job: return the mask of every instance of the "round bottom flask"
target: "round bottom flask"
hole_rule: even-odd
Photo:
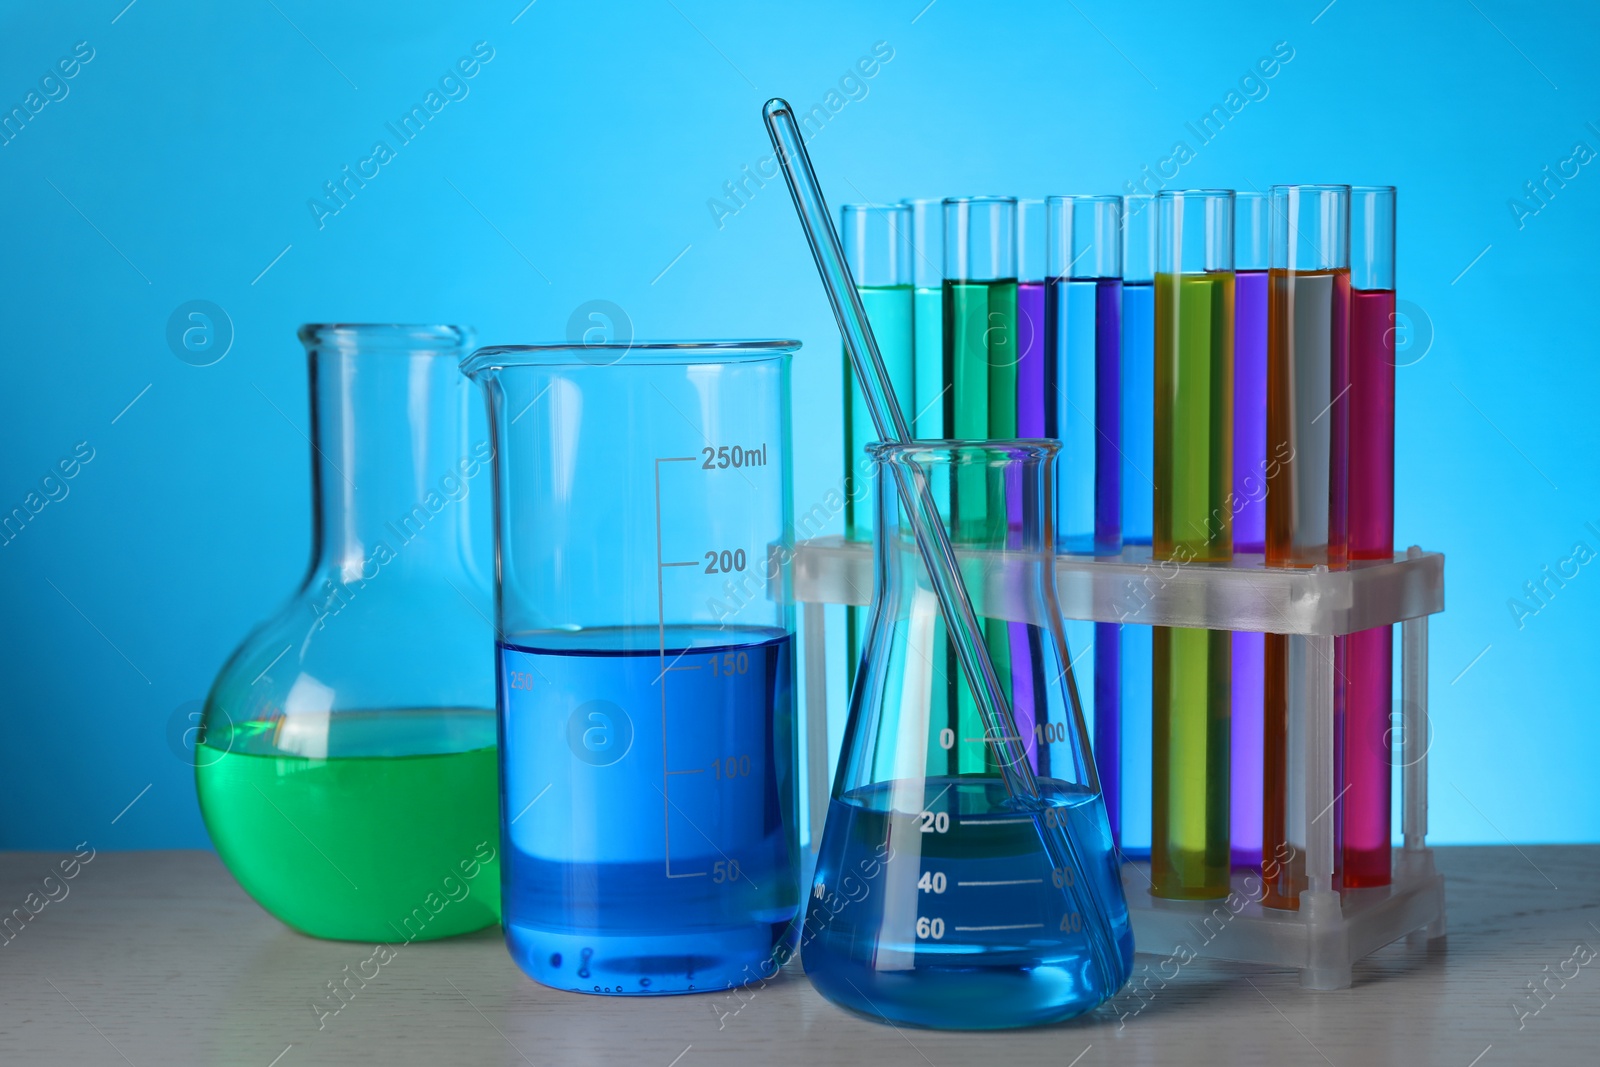
[[[194,758],[201,811],[219,855],[247,892],[270,913],[298,931],[318,937],[391,943],[444,937],[492,926],[499,918],[499,846],[490,599],[471,541],[489,533],[471,517],[488,513],[490,447],[468,438],[470,386],[457,369],[468,335],[458,327],[332,325],[303,327],[311,380],[314,558],[307,578],[286,606],[252,633],[222,668],[209,695]]]

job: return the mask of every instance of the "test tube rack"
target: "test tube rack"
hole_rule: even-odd
[[[1413,547],[1389,560],[1357,562],[1346,569],[1266,567],[1261,555],[1239,554],[1229,563],[1158,562],[1146,546],[1125,548],[1120,557],[1056,556],[1059,599],[1064,617],[1071,620],[1277,633],[1306,644],[1304,661],[1312,665],[1300,690],[1289,694],[1291,721],[1303,723],[1303,811],[1329,813],[1336,802],[1334,728],[1334,637],[1396,622],[1402,626],[1401,796],[1403,845],[1395,850],[1390,886],[1340,891],[1332,887],[1335,844],[1333,818],[1311,818],[1305,844],[1306,887],[1294,911],[1262,907],[1259,874],[1235,870],[1230,896],[1220,900],[1176,901],[1152,897],[1147,863],[1125,861],[1123,878],[1138,951],[1181,961],[1204,957],[1296,968],[1306,989],[1349,988],[1354,962],[1403,937],[1444,938],[1446,919],[1444,885],[1427,844],[1428,616],[1444,610],[1443,556]],[[813,850],[818,846],[831,786],[826,673],[826,605],[869,605],[874,585],[873,546],[830,535],[796,543],[791,560],[792,599],[801,605],[804,660],[807,776]]]

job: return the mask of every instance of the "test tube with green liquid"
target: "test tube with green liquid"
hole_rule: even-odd
[[[1155,277],[1155,423],[1153,557],[1162,563],[1221,562],[1232,558],[1233,369],[1235,316],[1233,192],[1228,190],[1162,191],[1157,197],[1157,269]],[[1230,824],[1231,635],[1225,631],[1159,627],[1153,633],[1153,695],[1152,895],[1173,899],[1219,899],[1229,892]]]
[[[913,302],[911,280],[911,210],[904,205],[848,204],[841,206],[841,238],[848,266],[877,341],[897,399],[905,412],[913,410],[914,353],[913,346]],[[874,493],[868,488],[874,467],[864,448],[879,438],[847,352],[843,357],[845,389],[845,535],[848,540],[871,541]],[[865,637],[868,611],[854,606],[846,608],[847,678],[852,685]]]
[[[1017,390],[1019,351],[1017,342],[1016,199],[1008,197],[951,198],[944,201],[943,370],[949,389],[944,398],[944,428],[950,439],[989,440],[1017,437]],[[953,542],[994,543],[1008,522],[1005,490],[981,466],[955,472],[949,506]],[[944,668],[955,695],[949,706],[956,741],[985,736],[982,719],[953,659]],[[995,673],[1009,687],[1011,668],[1004,621],[985,622]],[[992,773],[993,745],[958,745],[958,773]]]

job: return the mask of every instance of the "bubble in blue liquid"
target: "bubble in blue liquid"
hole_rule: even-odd
[[[640,983],[641,987],[645,988],[649,988],[651,984],[651,980],[647,977],[645,977],[640,979]]]
[[[580,968],[578,972],[578,977],[586,979],[590,977],[590,972],[588,966],[589,961],[593,954],[593,948],[586,948],[582,950]]]

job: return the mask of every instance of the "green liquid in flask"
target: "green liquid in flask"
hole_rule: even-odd
[[[423,709],[302,715],[237,724],[224,731],[213,730],[196,749],[197,784],[203,816],[220,857],[248,893],[270,913],[298,931],[321,938],[388,942],[433,939],[471,932],[500,921],[498,777],[494,711],[485,709]]]

